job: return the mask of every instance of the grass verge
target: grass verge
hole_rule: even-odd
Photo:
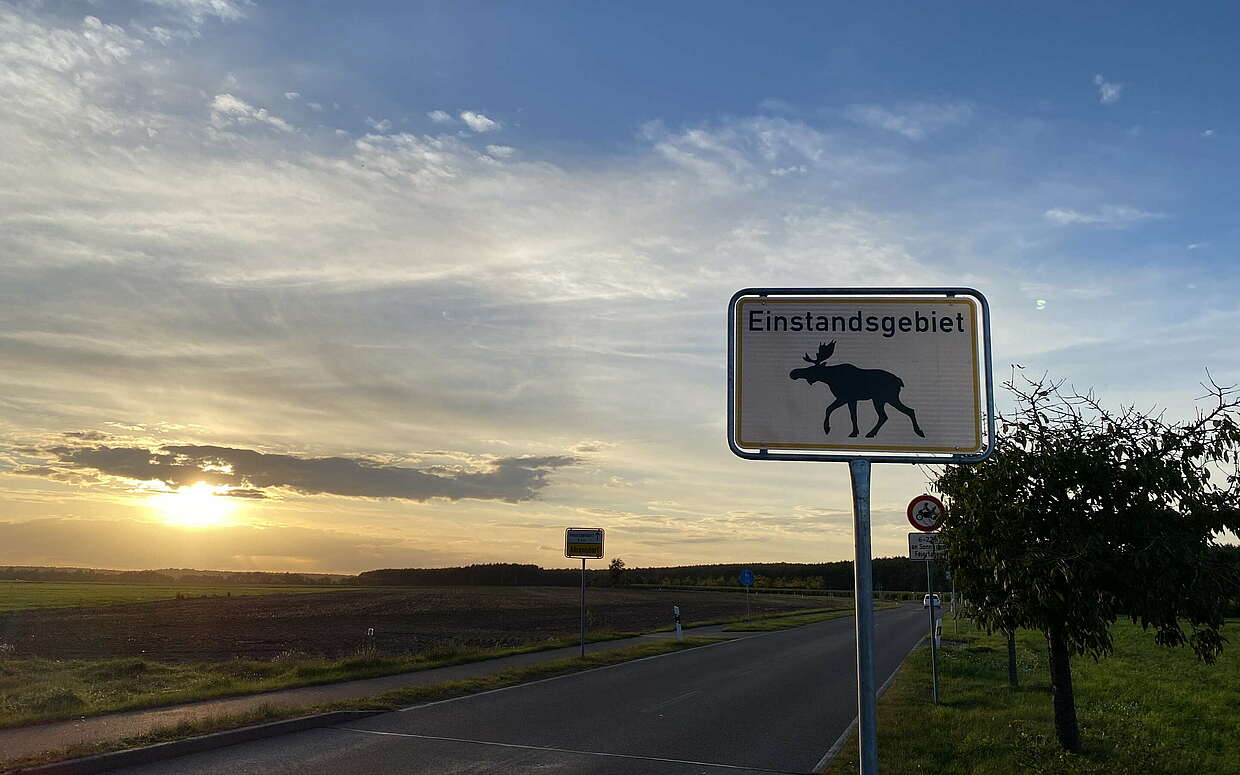
[[[0,762],[0,770],[30,767],[57,761],[151,745],[257,724],[336,710],[393,710],[422,703],[469,695],[544,679],[661,655],[721,642],[718,638],[687,638],[683,640],[662,640],[627,648],[546,662],[507,670],[473,679],[396,690],[372,697],[300,708],[264,706],[242,714],[212,717],[193,722],[185,722],[136,736],[84,744]]]
[[[1081,755],[1064,753],[1055,741],[1045,643],[1041,633],[1021,631],[1017,636],[1020,688],[1007,687],[1005,639],[980,633],[962,623],[958,635],[946,624],[940,666],[942,705],[931,704],[929,651],[925,646],[912,654],[879,704],[879,760],[883,774],[928,773],[991,775],[1026,772],[1048,775],[1176,774],[1209,775],[1240,772],[1240,653],[1240,620],[1228,620],[1227,631],[1233,642],[1214,666],[1200,664],[1189,650],[1155,646],[1152,635],[1127,622],[1114,626],[1115,653],[1096,663],[1086,658],[1073,659],[1073,679],[1084,747]],[[826,771],[834,775],[858,771],[855,735]]]
[[[239,659],[217,662],[171,664],[138,658],[102,660],[60,660],[0,657],[0,728],[10,727],[247,694],[397,674],[571,646],[579,642],[577,638],[563,638],[520,647],[484,649],[450,645],[408,655],[365,653],[342,659],[311,658],[294,652],[270,661]],[[631,637],[637,632],[592,632],[587,639],[591,642]]]
[[[780,615],[779,616],[744,622],[725,628],[724,632],[759,632],[774,631],[794,628],[810,624],[853,615],[855,611],[850,610],[829,610],[824,612]],[[895,604],[883,603],[875,605],[875,611],[899,607]]]
[[[852,611],[851,607],[843,608],[836,606],[830,607],[820,607],[791,610],[777,613],[762,614],[762,620],[843,611]],[[685,629],[757,621],[752,618],[743,616],[735,616],[708,620],[696,620],[683,622],[682,625]],[[649,632],[670,632],[674,630],[674,626],[655,629]]]

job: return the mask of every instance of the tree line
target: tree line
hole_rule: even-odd
[[[740,588],[739,573],[746,569],[753,571],[757,588],[852,591],[853,587],[852,561],[821,563],[735,563],[639,568],[629,568],[621,561],[613,560],[611,569],[586,569],[587,583],[594,586],[630,584]],[[581,581],[580,569],[548,569],[532,564],[493,563],[444,568],[379,569],[360,573],[355,581],[361,585],[426,586],[577,586]],[[926,588],[926,569],[923,563],[897,557],[874,559],[875,584],[885,590],[917,591]],[[936,564],[934,570],[936,590],[947,589],[948,583],[942,567]]]
[[[293,586],[328,586],[352,583],[355,577],[342,575],[334,576],[319,574],[306,575],[295,573],[264,572],[202,571],[172,569],[128,571],[82,568],[6,566],[0,568],[0,580],[11,581],[66,582],[97,582],[147,584],[169,584],[199,586],[263,586],[270,585]]]

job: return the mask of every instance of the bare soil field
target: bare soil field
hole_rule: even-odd
[[[0,642],[12,656],[64,659],[101,659],[131,656],[169,662],[218,660],[239,657],[265,660],[281,656],[345,656],[371,645],[366,630],[374,628],[373,647],[388,653],[417,652],[449,644],[483,648],[523,646],[575,634],[579,626],[579,590],[571,587],[424,587],[334,591],[320,594],[273,594],[250,597],[218,597],[73,608],[21,610],[0,613]],[[684,624],[744,616],[744,595],[736,593],[590,588],[587,599],[590,631],[646,631],[671,626],[672,605],[680,605]],[[749,602],[754,617],[825,606],[849,606],[849,599],[754,594]]]

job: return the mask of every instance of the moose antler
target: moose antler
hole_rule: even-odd
[[[817,358],[813,358],[807,353],[802,355],[804,360],[816,366],[820,365],[828,359],[834,351],[835,345],[834,339],[830,344],[820,343],[817,355]]]

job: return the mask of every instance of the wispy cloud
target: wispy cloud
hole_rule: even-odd
[[[1094,212],[1084,212],[1068,208],[1054,208],[1046,210],[1043,215],[1047,220],[1060,225],[1092,225],[1113,228],[1125,228],[1144,221],[1162,219],[1167,217],[1165,213],[1150,212],[1127,206],[1105,205]]]
[[[264,108],[257,108],[228,93],[215,96],[210,107],[212,125],[221,129],[242,126],[265,125],[283,132],[294,132],[292,125]]]
[[[246,9],[253,6],[252,0],[142,0],[147,4],[161,8],[173,14],[183,17],[194,24],[202,24],[207,18],[214,18],[224,21],[236,22],[244,18]]]
[[[1107,81],[1103,75],[1097,73],[1092,80],[1098,89],[1098,97],[1101,104],[1112,104],[1120,100],[1124,84],[1120,83],[1114,83]]]
[[[950,127],[967,124],[974,115],[974,108],[968,103],[914,103],[893,108],[870,104],[851,105],[845,111],[845,115],[854,122],[899,134],[910,139],[919,140]]]
[[[427,113],[427,115],[434,123],[446,124],[453,123],[455,119],[448,112],[441,110],[434,110]]]

